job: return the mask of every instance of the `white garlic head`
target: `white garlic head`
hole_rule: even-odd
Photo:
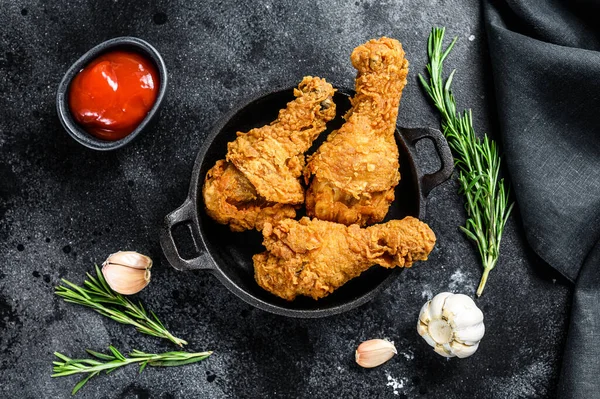
[[[417,331],[434,350],[439,354],[446,357],[454,357],[465,358],[475,353],[485,332],[483,320],[483,314],[471,298],[465,295],[444,292],[437,295],[422,307],[417,325]]]

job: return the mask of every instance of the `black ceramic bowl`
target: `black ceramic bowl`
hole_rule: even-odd
[[[117,37],[104,42],[94,47],[78,59],[69,69],[58,86],[57,95],[57,110],[59,119],[67,132],[79,143],[94,150],[106,151],[123,147],[134,139],[154,120],[161,105],[167,88],[167,72],[165,64],[159,52],[151,45],[145,41],[134,37]],[[159,75],[159,84],[158,93],[155,103],[146,116],[133,132],[119,140],[113,141],[102,140],[86,132],[74,119],[70,111],[68,100],[68,93],[70,85],[75,76],[88,64],[102,54],[117,49],[123,49],[138,52],[154,63]]]
[[[289,302],[275,296],[259,287],[254,278],[252,256],[263,251],[262,234],[256,231],[233,233],[228,227],[216,223],[205,212],[202,195],[202,187],[206,173],[218,159],[224,158],[227,151],[227,143],[235,139],[237,131],[246,131],[269,123],[277,117],[278,111],[294,98],[293,88],[262,95],[227,114],[207,137],[200,150],[193,170],[188,196],[182,205],[167,216],[160,232],[160,242],[166,257],[173,267],[179,270],[203,269],[211,272],[233,293],[255,307],[280,315],[307,318],[322,317],[345,312],[369,301],[391,284],[401,270],[373,267],[326,297],[317,301],[304,297]],[[424,219],[426,198],[431,190],[449,178],[453,169],[453,158],[447,143],[440,131],[426,128],[397,128],[395,137],[399,148],[401,180],[395,191],[396,199],[391,206],[386,219],[399,219],[409,215]],[[432,140],[442,165],[438,171],[430,174],[422,173],[416,161],[415,143],[424,138]],[[331,130],[339,128],[343,122],[342,116],[349,108],[352,91],[339,89],[334,98],[337,108],[337,117],[329,123],[327,131],[322,133],[309,152],[314,151],[325,139]],[[180,249],[172,230],[184,225],[191,232],[196,254],[186,258]]]

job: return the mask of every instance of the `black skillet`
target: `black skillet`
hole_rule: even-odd
[[[344,312],[366,303],[390,285],[402,268],[390,269],[373,267],[326,297],[317,301],[303,297],[290,302],[279,298],[260,288],[254,280],[252,255],[264,251],[261,232],[253,231],[233,234],[228,227],[216,223],[205,213],[202,195],[202,186],[206,173],[217,161],[225,156],[227,143],[235,139],[237,132],[268,124],[277,117],[278,111],[294,98],[292,88],[264,95],[233,111],[212,130],[199,152],[193,170],[188,196],[184,203],[166,217],[160,232],[160,242],[166,257],[174,268],[182,271],[203,269],[212,272],[229,290],[248,303],[258,308],[277,314],[293,317],[311,318],[328,316]],[[426,128],[397,128],[396,138],[399,149],[401,180],[395,191],[396,199],[391,206],[386,219],[399,219],[408,215],[424,219],[426,198],[431,190],[449,178],[453,170],[453,158],[447,143],[440,131]],[[415,160],[415,143],[424,138],[431,139],[441,162],[441,169],[431,174],[422,174]],[[354,92],[339,89],[333,99],[337,107],[337,116],[314,144],[310,152],[318,147],[332,130],[340,127],[343,122],[342,117],[350,106],[349,98]],[[173,237],[173,227],[187,225],[193,239],[196,254],[191,258],[184,260]]]

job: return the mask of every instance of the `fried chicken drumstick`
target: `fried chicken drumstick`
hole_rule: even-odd
[[[386,223],[363,228],[355,224],[348,226],[342,224],[303,217],[300,221],[287,219],[274,224],[266,223],[262,232],[267,251],[253,256],[255,275],[255,279],[262,288],[286,300],[293,300],[299,294],[317,299],[327,296],[339,287],[375,264],[388,268],[398,267],[410,267],[414,261],[426,260],[434,245],[436,239],[432,230],[424,223],[413,217],[407,217],[401,220],[392,220]]]
[[[356,48],[351,55],[352,64],[358,71],[356,79],[356,94],[351,100],[351,108],[344,117],[345,123],[340,129],[331,133],[325,142],[309,160],[304,171],[305,182],[310,185],[306,195],[307,216],[349,225],[355,223],[363,226],[383,220],[394,197],[394,190],[400,179],[398,150],[394,136],[399,105],[403,89],[407,81],[408,63],[401,45],[396,39],[384,38],[372,40]]]
[[[246,133],[238,132],[236,140],[228,144],[228,151],[225,160],[219,160],[207,173],[203,188],[203,197],[207,213],[220,224],[229,224],[231,231],[241,231],[256,228],[261,231],[264,222],[296,217],[295,208],[304,202],[304,190],[299,180],[305,163],[304,154],[318,135],[325,129],[326,123],[335,117],[335,105],[332,99],[334,88],[322,78],[306,76],[294,91],[296,99],[288,103],[285,109],[280,111],[277,119],[268,125],[250,130]]]

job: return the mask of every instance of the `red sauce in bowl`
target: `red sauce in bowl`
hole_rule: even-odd
[[[146,116],[156,101],[159,86],[158,73],[152,61],[133,51],[116,50],[100,55],[77,74],[70,85],[68,98],[70,111],[76,121],[88,132],[98,138],[110,141],[119,140],[133,132]]]

